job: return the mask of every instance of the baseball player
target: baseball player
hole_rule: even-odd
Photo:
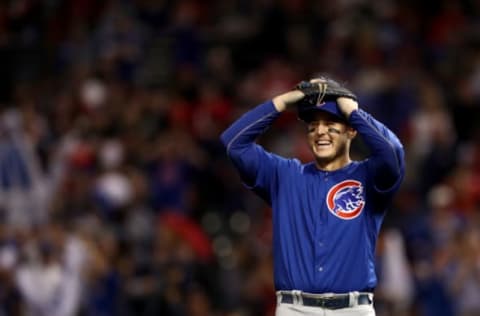
[[[400,141],[388,128],[358,107],[356,96],[352,92],[328,77],[323,77],[300,83],[295,89],[275,97],[247,112],[222,133],[221,138],[228,155],[239,172],[243,183],[267,202],[273,209],[273,234],[274,284],[277,295],[276,316],[313,315],[375,315],[373,304],[373,292],[377,283],[375,271],[375,247],[378,234],[387,208],[404,177],[404,152]],[[312,162],[303,164],[297,159],[288,159],[269,152],[254,141],[285,111],[291,108],[297,108],[299,118],[306,123],[307,140],[314,157]],[[358,133],[370,149],[370,157],[362,161],[352,161],[350,157],[350,144]]]

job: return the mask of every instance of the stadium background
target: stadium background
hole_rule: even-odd
[[[480,3],[476,1],[270,0],[179,1],[4,0],[0,2],[0,315],[105,315],[240,316],[273,315],[275,300],[272,286],[270,209],[242,186],[217,139],[222,130],[241,113],[319,71],[332,74],[357,92],[362,106],[395,131],[403,141],[407,155],[407,178],[387,217],[378,246],[379,285],[376,292],[377,315],[407,316],[480,315]],[[284,155],[308,159],[303,130],[293,114],[283,116],[261,142],[271,150]],[[364,154],[360,142],[355,149],[359,157]]]

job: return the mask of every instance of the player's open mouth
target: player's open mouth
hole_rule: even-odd
[[[323,148],[329,147],[333,144],[332,143],[331,141],[324,140],[320,140],[315,142],[316,147]]]

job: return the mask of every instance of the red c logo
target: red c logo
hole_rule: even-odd
[[[363,188],[360,182],[355,180],[345,180],[333,186],[327,193],[327,205],[330,212],[337,217],[342,219],[349,220],[355,218],[360,215],[365,204],[363,196]]]

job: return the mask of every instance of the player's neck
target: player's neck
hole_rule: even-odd
[[[347,155],[339,157],[335,159],[326,161],[321,159],[316,159],[315,164],[317,168],[323,171],[332,171],[340,169],[344,167],[350,163],[351,161],[350,157]]]

